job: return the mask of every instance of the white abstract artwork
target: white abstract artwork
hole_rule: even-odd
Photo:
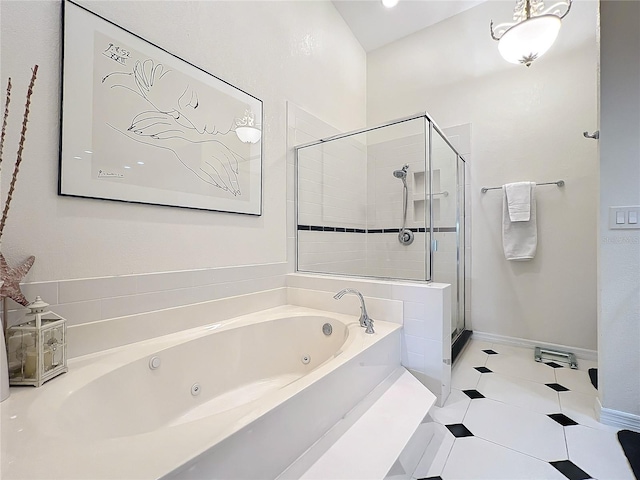
[[[59,194],[65,195],[261,215],[262,101],[67,0],[64,4],[64,61]]]

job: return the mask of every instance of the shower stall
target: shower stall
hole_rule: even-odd
[[[427,113],[422,113],[374,127],[313,141],[296,147],[296,218],[297,226],[296,259],[298,272],[390,279],[400,281],[449,283],[452,287],[452,342],[465,340],[465,161]]]

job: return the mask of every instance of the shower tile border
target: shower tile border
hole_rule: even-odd
[[[384,228],[366,229],[343,227],[338,227],[319,225],[305,225],[299,224],[296,229],[299,231],[329,232],[344,233],[367,233],[365,234],[397,233],[401,232],[399,228]],[[457,227],[433,227],[433,233],[453,233],[457,232]],[[412,227],[410,228],[405,228],[415,233],[425,233],[431,230],[429,228],[421,227],[418,228]]]

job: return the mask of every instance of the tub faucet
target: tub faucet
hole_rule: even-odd
[[[360,326],[366,328],[365,333],[370,334],[374,333],[373,323],[373,319],[369,317],[366,308],[365,301],[361,293],[357,290],[349,288],[346,288],[334,295],[334,298],[338,300],[342,298],[345,294],[350,293],[355,295],[359,298],[361,305],[361,314],[359,320]]]

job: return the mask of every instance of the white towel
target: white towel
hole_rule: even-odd
[[[503,243],[504,253],[507,260],[525,261],[533,259],[536,253],[537,243],[536,204],[535,197],[535,183],[531,183],[530,190],[530,201],[529,220],[513,222],[510,217],[507,196],[507,185],[503,186]]]
[[[530,209],[532,194],[532,190],[535,185],[535,182],[517,182],[504,185],[504,189],[506,196],[508,205],[509,215],[511,222],[515,222],[530,221]]]

